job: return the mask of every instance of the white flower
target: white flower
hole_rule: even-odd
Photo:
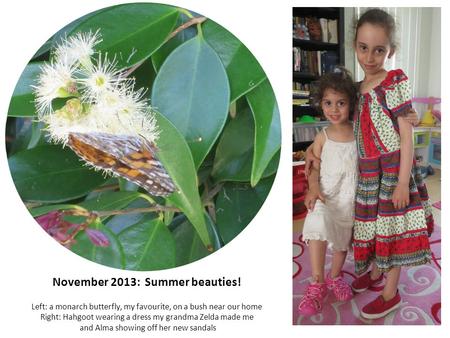
[[[81,77],[78,82],[82,85],[82,96],[85,101],[91,103],[91,104],[97,102],[105,94],[119,89],[120,83],[126,83],[128,80],[122,76],[121,72],[116,69],[116,61],[108,61],[107,54],[103,59],[100,53],[96,63],[89,69],[80,70]]]
[[[56,48],[54,52],[55,57],[57,62],[64,62],[71,66],[75,64],[80,63],[83,67],[87,68],[91,67],[90,58],[95,52],[94,47],[102,41],[99,31],[98,29],[95,33],[89,32],[80,32],[75,35],[65,39]]]
[[[53,142],[66,144],[70,133],[106,133],[114,135],[127,135],[134,136],[141,135],[151,142],[155,142],[158,137],[158,130],[152,109],[144,95],[144,89],[135,90],[135,79],[127,78],[116,67],[117,63],[113,60],[109,61],[107,55],[100,55],[92,62],[92,56],[95,52],[94,47],[101,40],[97,30],[96,34],[88,33],[80,33],[63,41],[57,48],[55,61],[44,65],[35,90],[36,96],[36,104],[39,115],[39,119],[47,124],[47,129]],[[61,109],[52,111],[52,101],[56,98],[69,98]]]
[[[52,101],[56,98],[60,98],[72,96],[77,93],[76,81],[73,77],[75,70],[75,68],[64,63],[51,63],[41,66],[41,73],[37,81],[37,85],[33,86],[36,99],[35,101],[38,115],[40,118],[52,112]]]

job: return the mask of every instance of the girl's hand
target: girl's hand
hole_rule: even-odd
[[[402,209],[409,205],[409,186],[410,185],[406,184],[398,183],[393,193],[392,199],[393,205],[395,209]]]
[[[316,157],[313,152],[313,145],[311,145],[306,149],[305,156],[305,176],[308,178],[313,167],[318,168],[320,168],[320,162],[321,162],[320,158]]]
[[[312,188],[308,189],[307,194],[306,194],[304,203],[306,208],[310,211],[313,211],[317,200],[318,199],[325,203],[325,199],[317,186]]]

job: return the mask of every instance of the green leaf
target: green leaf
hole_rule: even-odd
[[[273,183],[274,176],[264,179],[262,179],[258,185],[253,188],[248,184],[227,182],[217,197],[216,206],[216,210],[217,226],[221,237],[225,244],[229,242],[237,236],[250,222],[255,216],[261,207],[267,196]]]
[[[253,162],[251,176],[251,185],[255,186],[259,181],[270,161],[281,146],[281,130],[278,106],[271,86],[268,80],[266,80],[247,95],[247,99],[252,112],[255,124],[255,134],[254,145]]]
[[[124,249],[126,262],[126,269],[131,270],[149,271],[165,269],[175,267],[175,244],[172,235],[159,217],[152,220],[139,223],[129,227],[120,233],[118,237]]]
[[[124,230],[128,227],[143,221],[146,220],[150,220],[157,217],[158,213],[154,212],[149,213],[133,213],[121,214],[113,216],[104,224],[110,229],[116,234],[117,234]],[[144,208],[149,207],[149,200],[142,198],[133,201],[126,207],[127,209]]]
[[[33,59],[40,58],[50,51],[53,47],[54,48],[56,43],[60,43],[62,39],[66,37],[68,33],[72,31],[78,25],[83,22],[90,17],[97,14],[98,11],[94,11],[83,16],[73,21],[65,26],[57,32],[48,40],[40,47],[33,57]]]
[[[243,95],[254,88],[266,78],[266,75],[258,62],[245,45],[232,34],[212,20],[208,20],[202,25],[202,29],[205,39],[217,53],[225,66],[230,84],[231,93],[230,97],[231,103]]]
[[[211,247],[211,243],[203,216],[203,210],[198,189],[197,175],[191,153],[184,139],[177,130],[165,117],[156,112],[156,120],[161,132],[157,144],[159,149],[158,154],[158,158],[162,163],[177,187],[180,190],[168,196],[167,199],[171,204],[182,210],[194,226],[200,237],[206,247]]]
[[[59,146],[47,145],[49,146],[42,146],[20,152],[9,158],[9,166],[15,184],[20,196],[23,200],[56,203],[71,200],[85,195],[90,191],[105,182],[102,174],[94,171],[83,165],[79,158],[70,150],[66,148],[64,149]]]
[[[35,218],[48,213],[52,211],[60,210],[64,210],[77,209],[78,207],[77,205],[71,204],[55,204],[51,205],[48,205],[34,208],[29,210],[30,214]]]
[[[212,175],[217,181],[224,181],[228,180],[239,181],[250,181],[250,176],[252,165],[254,134],[254,123],[252,115],[248,108],[239,111],[234,119],[231,119],[226,126],[217,147],[216,152]]]
[[[227,117],[229,105],[229,86],[225,70],[219,58],[212,48],[200,36],[186,42],[173,51],[163,64],[154,83],[152,95],[152,104],[166,117],[170,120],[185,138],[191,150],[196,169],[198,168],[206,156],[221,132]]]
[[[7,120],[6,132],[7,152],[8,156],[10,156],[21,151],[26,150],[28,145],[30,141],[33,122],[32,122],[30,118],[19,118],[9,117]]]
[[[78,205],[84,208],[91,211],[101,211],[116,210],[120,210],[126,207],[133,201],[139,198],[141,194],[137,192],[129,191],[119,191],[115,192],[103,192],[94,198],[86,200]]]
[[[9,107],[8,112],[8,116],[25,117],[34,116],[36,112],[34,102],[34,97],[32,85],[37,85],[37,79],[40,73],[40,67],[44,64],[41,62],[36,62],[34,63],[30,63],[26,66],[19,79],[14,90],[12,98]]]
[[[136,184],[128,180],[119,177],[118,180],[119,185],[119,189],[122,191],[137,191],[139,188],[140,187]]]
[[[193,262],[210,254],[211,252],[206,249],[197,233],[191,223],[186,219],[174,229],[173,234],[175,240],[176,250],[176,266],[184,265]],[[219,249],[221,246],[217,236],[217,232],[214,225],[209,217],[205,215],[206,223],[207,221],[208,230],[213,236],[215,238],[214,245],[215,250]]]
[[[195,37],[197,33],[197,29],[192,26],[178,32],[175,36],[171,38],[162,45],[158,50],[153,53],[151,58],[154,68],[158,72],[168,55],[180,45],[186,41],[191,39]],[[183,13],[180,13],[176,26],[178,27],[192,19]]]
[[[175,7],[158,4],[144,3],[130,3],[109,7],[98,11],[97,14],[90,16],[74,28],[70,35],[80,32],[97,31],[99,28],[103,41],[96,46],[97,49],[108,53],[111,57],[116,56],[116,60],[119,68],[130,67],[139,62],[147,58],[162,45],[174,27],[179,13]]]
[[[42,122],[34,121],[32,124],[30,139],[27,148],[30,149],[35,147],[39,145],[44,145],[48,144],[45,135],[45,124]]]
[[[95,246],[88,237],[85,231],[80,232],[75,238],[75,243],[70,247],[71,251],[91,261],[104,265],[116,268],[123,269],[125,268],[125,258],[122,246],[115,235],[105,226],[101,222],[97,221],[89,226],[89,227],[93,229],[99,230],[105,234],[109,241],[110,245],[106,247]]]
[[[145,92],[142,96],[146,99],[150,99],[150,88],[152,87],[156,74],[155,70],[154,70],[151,58],[149,58],[142,63],[135,71],[130,74],[130,77],[134,77],[136,79],[135,88],[137,89],[144,88]]]

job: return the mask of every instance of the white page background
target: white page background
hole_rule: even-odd
[[[206,258],[188,265],[168,270],[151,272],[134,272],[117,270],[96,264],[80,257],[59,245],[39,227],[27,211],[15,189],[7,164],[4,138],[0,137],[1,220],[0,331],[2,337],[22,337],[33,336],[44,337],[153,336],[157,337],[188,336],[228,337],[232,336],[297,337],[338,335],[376,337],[382,334],[395,334],[394,329],[410,336],[422,336],[426,334],[443,335],[443,329],[448,326],[445,285],[443,285],[442,327],[364,327],[328,326],[308,327],[292,326],[292,252],[291,163],[292,135],[291,80],[292,6],[361,6],[361,2],[351,1],[330,2],[318,1],[226,1],[198,0],[172,1],[168,0],[164,3],[186,8],[201,14],[217,22],[238,37],[256,57],[265,71],[275,91],[280,109],[283,138],[281,160],[273,187],[261,210],[245,230],[228,245]],[[148,332],[144,334],[104,333],[81,333],[74,322],[43,322],[31,307],[32,303],[64,303],[99,302],[110,303],[114,301],[121,303],[215,303],[232,303],[263,304],[263,311],[256,314],[254,322],[218,322],[218,331],[211,333],[174,333]],[[1,68],[0,106],[3,116],[1,124],[4,129],[8,105],[15,85],[28,61],[41,45],[56,31],[79,17],[95,10],[123,2],[115,1],[84,1],[76,2],[46,1],[32,2],[17,0],[1,4]],[[188,279],[192,277],[208,279],[241,277],[241,287],[172,288],[130,287],[52,287],[52,277],[68,278],[97,278],[128,277],[160,279]],[[443,2],[414,2],[404,3],[409,6],[440,6]],[[443,238],[443,265],[442,280],[446,280],[447,258]],[[445,7],[442,12],[444,31],[448,31],[448,12]],[[367,2],[366,6],[388,6],[389,1]],[[444,97],[442,108],[445,126],[447,105]],[[448,73],[448,66],[443,62],[443,79]],[[442,93],[446,93],[447,86],[444,80]],[[444,206],[442,224],[447,217]],[[448,52],[447,46],[443,46],[443,56]],[[444,237],[449,234],[443,225]]]

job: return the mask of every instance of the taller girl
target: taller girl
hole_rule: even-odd
[[[357,59],[365,74],[364,80],[359,84],[359,114],[356,115],[354,127],[359,157],[359,177],[356,198],[354,232],[354,254],[357,274],[361,274],[367,271],[372,263],[371,271],[359,277],[351,284],[354,292],[361,292],[381,281],[383,272],[387,274],[385,285],[381,295],[362,309],[361,316],[370,319],[380,318],[400,306],[401,300],[397,287],[402,266],[420,265],[430,261],[431,256],[428,238],[433,229],[433,221],[426,188],[413,160],[412,126],[403,118],[411,110],[411,94],[408,78],[401,69],[386,71],[385,62],[395,53],[395,22],[392,16],[382,10],[372,9],[363,14],[356,25],[355,44]]]

